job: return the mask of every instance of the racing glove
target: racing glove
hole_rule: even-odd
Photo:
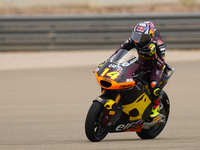
[[[163,69],[164,65],[165,65],[165,61],[161,60],[158,56],[156,52],[156,46],[154,44],[150,44],[148,50],[149,48],[149,54],[148,54],[150,58],[154,64],[156,68],[156,69],[160,70]]]
[[[151,60],[156,61],[158,58],[156,51],[156,47],[155,44],[150,44],[148,50],[149,48],[149,53],[148,54]]]

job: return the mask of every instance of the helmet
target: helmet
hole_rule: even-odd
[[[131,38],[134,42],[137,48],[139,48],[143,49],[147,48],[152,41],[153,41],[154,35],[154,25],[153,23],[149,21],[144,21],[146,22],[141,22],[136,25],[132,33],[132,34]]]

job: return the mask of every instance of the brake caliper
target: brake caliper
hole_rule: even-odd
[[[107,101],[104,105],[104,115],[102,125],[105,126],[111,126],[113,122],[113,118],[115,114],[115,112],[117,108],[118,105],[114,100],[111,99],[107,100]]]

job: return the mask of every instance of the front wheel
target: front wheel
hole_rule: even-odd
[[[93,142],[98,142],[102,140],[108,133],[110,129],[110,127],[103,127],[102,124],[104,112],[103,111],[103,105],[98,102],[93,102],[93,103],[90,108],[87,115],[85,123],[85,132],[88,139]]]
[[[163,107],[160,111],[161,114],[165,116],[165,122],[163,123],[161,123],[154,125],[149,129],[142,129],[142,131],[141,132],[137,132],[137,134],[140,138],[145,139],[152,139],[156,137],[161,133],[165,126],[167,122],[169,115],[170,107],[170,103],[167,95],[164,91],[160,94],[162,94],[161,102],[163,106]]]

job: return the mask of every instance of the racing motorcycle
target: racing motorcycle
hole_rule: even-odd
[[[163,89],[166,84],[173,73],[174,69],[170,65],[166,64],[163,73],[162,79],[160,83],[161,87],[160,102],[161,102],[159,115],[153,118],[149,117],[151,110],[151,95],[148,83],[148,74],[150,74],[150,71],[143,72],[139,70],[139,65],[137,59],[134,55],[133,49],[129,51],[122,49],[110,58],[101,66],[97,67],[94,71],[98,82],[101,88],[101,95],[97,96],[94,100],[90,108],[86,117],[85,124],[85,132],[88,139],[93,142],[98,142],[105,138],[108,133],[123,132],[128,132],[132,131],[136,132],[138,136],[142,139],[152,139],[158,136],[164,128],[167,122],[169,116],[170,108],[170,103],[169,99],[167,95]]]

